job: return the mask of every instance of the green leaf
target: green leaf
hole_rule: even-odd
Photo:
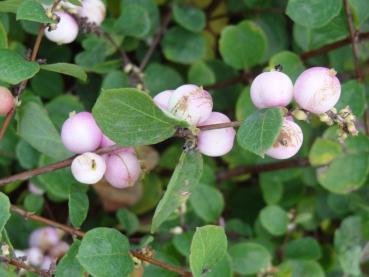
[[[24,1],[25,0],[8,0],[4,1],[0,1],[0,12],[5,13],[16,13],[18,8]]]
[[[213,187],[205,184],[201,184],[196,187],[193,193],[190,198],[190,203],[193,208],[195,213],[201,218],[207,222],[214,222],[218,219],[222,212],[224,207],[224,201],[223,196],[220,191]]]
[[[122,276],[126,276],[133,271],[133,262],[130,256],[128,239],[117,230],[109,228],[96,228],[86,233],[87,234],[83,237],[77,256],[77,258],[86,271],[92,275],[101,277]]]
[[[23,106],[22,106],[20,115],[18,123],[18,132],[21,137],[26,141],[34,148],[40,152],[50,157],[60,160],[64,159],[71,156],[71,152],[67,151],[61,141],[60,135],[53,124],[49,118],[45,109],[40,105],[34,102],[30,102]]]
[[[61,75],[53,72],[45,71],[40,71],[31,79],[30,84],[31,82],[31,87],[34,92],[41,97],[47,99],[52,99],[64,93],[64,83],[63,79]]]
[[[258,155],[264,157],[265,152],[273,145],[278,137],[280,130],[282,126],[282,114],[281,109],[277,108],[272,108],[266,109],[259,110],[255,112],[242,123],[239,129],[237,134],[237,138],[238,142],[242,148]]]
[[[84,192],[77,191],[73,191],[69,193],[69,199],[68,203],[69,211],[69,217],[71,222],[74,227],[80,227],[86,218],[88,213],[89,207],[89,200],[87,194]]]
[[[292,52],[288,51],[282,51],[272,56],[269,62],[269,67],[273,68],[278,65],[282,65],[283,69],[283,72],[288,75],[291,79],[293,81],[295,81],[300,74],[304,71],[305,67],[302,62],[299,56],[296,54]]]
[[[37,167],[38,162],[39,158],[39,152],[37,151],[28,143],[25,140],[21,139],[18,143],[16,147],[16,156],[18,161],[23,168],[27,169],[31,169]]]
[[[153,144],[160,142],[172,136],[176,131],[177,127],[185,127],[186,123],[176,120],[165,115],[154,103],[150,96],[143,92],[136,89],[127,88],[115,89],[103,91],[97,100],[93,109],[93,115],[99,126],[107,136],[117,143],[123,146],[133,146]]]
[[[206,86],[215,83],[216,79],[215,75],[211,68],[208,66],[203,62],[199,62],[192,65],[191,66],[188,72],[188,79],[189,83],[194,84],[196,84],[200,86]]]
[[[288,260],[279,267],[278,270],[276,277],[283,277],[287,276],[292,277],[323,277],[326,275],[325,274],[322,268],[318,263],[314,261],[296,260]]]
[[[43,7],[38,1],[34,0],[25,0],[18,8],[16,14],[16,19],[19,20],[25,20],[35,22],[44,23],[42,24],[54,23],[54,21],[48,17],[47,16]]]
[[[82,267],[76,257],[81,243],[79,240],[75,240],[73,244],[70,247],[68,251],[62,258],[58,263],[56,269],[56,277],[64,277],[79,276],[83,276],[84,272],[84,271]]]
[[[4,26],[2,22],[0,20],[0,48],[8,48],[8,40],[7,33]]]
[[[329,166],[322,168],[318,169],[318,180],[321,185],[328,190],[332,192],[337,193],[343,194],[348,193],[361,187],[364,183],[367,176],[369,165],[369,157],[367,153],[361,153],[357,154],[352,154],[344,155],[334,160]]]
[[[283,183],[280,179],[279,177],[274,174],[272,174],[264,173],[260,175],[260,184],[263,196],[264,201],[269,205],[276,204],[280,202],[282,200],[284,188]]]
[[[198,61],[204,58],[206,51],[206,45],[204,37],[200,34],[194,33],[177,26],[176,26],[169,29],[166,33],[163,39],[162,44],[164,54],[167,59],[171,61],[180,63],[185,64],[190,64]]]
[[[202,276],[202,272],[210,271],[222,260],[226,253],[227,249],[227,240],[224,229],[223,227],[209,225],[203,227],[197,228],[192,240],[190,251],[190,258],[189,256],[190,266],[191,270],[194,277]]]
[[[202,274],[202,276],[207,277],[230,277],[234,276],[233,273],[232,266],[232,262],[230,256],[227,254],[226,253],[221,261],[220,261],[214,266],[213,266],[212,270]]]
[[[53,63],[55,64],[50,64],[40,65],[41,69],[48,71],[56,72],[62,74],[74,77],[83,81],[87,81],[87,75],[83,68],[77,65],[68,63]]]
[[[4,228],[5,225],[9,219],[11,215],[10,212],[10,202],[8,196],[1,192],[0,193],[0,234]]]
[[[350,6],[354,21],[355,25],[356,25],[357,29],[369,18],[369,14],[365,11],[368,11],[369,7],[369,2],[365,0],[349,0],[349,6]]]
[[[44,204],[44,200],[43,196],[32,194],[34,193],[31,193],[26,196],[24,200],[24,206],[26,210],[30,212],[37,213],[41,212]]]
[[[201,10],[197,8],[186,6],[181,6],[177,4],[176,3],[173,7],[173,17],[176,22],[184,28],[190,31],[194,32],[198,32],[202,31],[205,27],[206,23],[206,18],[205,13]]]
[[[235,26],[228,26],[222,31],[219,43],[220,51],[224,61],[231,66],[237,69],[244,69],[249,68],[260,63],[265,53],[267,44],[266,36],[260,27],[251,21],[246,20]]]
[[[4,82],[9,83],[13,85],[17,84],[24,80],[32,78],[40,69],[38,63],[28,61],[14,51],[6,49],[0,49],[0,80]]]
[[[136,215],[128,210],[122,208],[117,211],[116,216],[119,222],[126,231],[128,235],[131,235],[136,232],[139,226],[139,221]]]
[[[358,117],[362,116],[364,112],[366,103],[365,102],[365,87],[364,85],[359,83],[355,80],[351,80],[347,82],[345,82],[342,86],[342,90],[340,98],[338,102],[335,107],[338,110],[345,108],[346,106],[350,107],[354,115]]]
[[[129,79],[127,75],[128,74],[126,74],[120,70],[112,70],[105,76],[102,85],[102,89],[104,90],[118,88],[129,87]]]
[[[322,253],[318,242],[314,239],[309,237],[304,237],[306,238],[297,239],[289,242],[286,247],[285,250],[285,257],[291,259],[315,260],[321,259],[320,258]]]
[[[262,271],[268,267],[271,261],[271,257],[269,253],[262,245],[255,243],[248,242],[239,243],[234,245],[229,248],[229,253],[232,259],[233,268],[235,272],[242,274],[248,275],[252,275]]]
[[[201,154],[197,151],[191,151],[187,152],[183,152],[171,178],[166,191],[163,197],[156,208],[151,227],[151,232],[155,232],[164,221],[183,203],[185,203],[197,185],[201,177],[203,168],[203,162]]]
[[[295,22],[301,25],[305,26],[309,28],[317,28],[321,27],[325,25],[333,19],[340,12],[342,5],[342,1],[332,0],[320,1],[322,0],[289,0],[288,3],[286,12],[289,17]]]
[[[271,205],[262,209],[260,213],[260,221],[263,227],[271,234],[275,236],[279,236],[284,234],[287,230],[289,220],[288,219],[288,214],[280,207],[276,205]]]
[[[331,162],[342,153],[342,148],[340,144],[338,142],[327,139],[323,139],[320,138],[316,139],[310,150],[309,155],[309,160],[312,166],[318,166],[328,164]]]
[[[236,106],[236,116],[237,120],[243,121],[244,120],[254,112],[258,110],[252,102],[251,100],[250,91],[250,87],[248,86],[242,91],[237,101]]]

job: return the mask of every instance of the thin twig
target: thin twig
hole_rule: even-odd
[[[38,222],[57,228],[66,232],[73,235],[80,237],[84,237],[86,233],[82,231],[67,225],[59,223],[41,216],[35,214],[22,209],[16,206],[11,205],[11,210],[12,212],[21,216],[27,219]],[[146,256],[138,251],[131,251],[132,256],[134,256],[139,259],[167,270],[172,272],[177,273],[182,276],[189,277],[193,275],[184,269],[168,264],[164,262],[151,257]]]
[[[19,269],[23,269],[29,272],[31,272],[36,274],[40,276],[47,277],[51,277],[52,275],[48,272],[36,268],[29,265],[25,263],[19,259],[12,258],[5,256],[0,256],[0,261],[7,264],[12,265],[18,268]]]

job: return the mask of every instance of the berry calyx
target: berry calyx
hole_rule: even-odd
[[[65,12],[56,12],[57,16],[59,17],[59,21],[57,24],[55,29],[51,30],[46,29],[45,32],[45,36],[50,40],[57,43],[58,44],[67,44],[72,42],[77,38],[79,29],[78,25],[74,18],[72,16]]]
[[[83,154],[76,157],[73,161],[71,165],[71,170],[74,177],[78,182],[85,184],[94,184],[101,180],[104,175],[106,170],[106,166],[104,158],[94,153],[87,152]]]
[[[14,105],[14,98],[12,94],[6,87],[1,87],[0,85],[0,115],[6,115],[13,109]]]

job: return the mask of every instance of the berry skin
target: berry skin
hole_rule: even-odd
[[[139,178],[141,172],[141,168],[140,163],[135,155],[125,152],[109,155],[106,161],[107,168],[105,173],[105,177],[108,182],[114,187],[119,189],[126,188],[132,186],[136,183]]]
[[[102,133],[100,129],[97,125],[91,113],[87,112],[80,112],[72,116],[64,122],[61,132],[61,138],[64,145],[68,150],[74,153],[79,154],[87,152],[96,150],[99,146],[101,142],[102,138]]]
[[[179,86],[175,91],[174,91],[169,100],[169,109],[170,113],[174,115],[178,119],[186,121],[191,125],[196,126],[200,124],[206,120],[210,116],[213,107],[213,103],[211,95],[206,91],[203,88],[190,84]]]
[[[336,72],[332,69],[321,67],[313,67],[309,69],[304,71],[297,79],[295,83],[294,90],[294,96],[296,101],[300,107],[306,110],[316,114],[320,114],[326,112],[334,107],[338,101],[340,97],[341,91],[341,87],[340,82],[336,76]]]
[[[78,7],[77,12],[78,13],[80,17],[84,17],[87,18],[87,22],[96,24],[97,25],[101,25],[101,24],[105,18],[106,12],[106,8],[104,3],[100,0],[83,0],[82,3],[82,7]]]
[[[42,251],[38,248],[34,247],[29,249],[26,251],[27,258],[27,261],[32,265],[36,266],[40,266],[43,260],[43,256]]]
[[[63,241],[62,241],[50,249],[49,254],[52,257],[57,259],[63,256],[69,249],[69,244]]]
[[[45,228],[40,228],[33,231],[30,237],[29,242],[30,246],[32,247],[39,248],[44,251],[48,250],[49,248],[54,246],[58,244],[60,241],[60,235],[57,230],[57,229],[50,227],[43,227]]]
[[[6,116],[13,108],[14,106],[14,99],[12,94],[7,88],[3,87],[0,86],[0,115]]]
[[[213,157],[221,156],[226,154],[231,150],[233,146],[236,133],[234,128],[230,128],[214,129],[215,130],[200,131],[198,137],[198,149],[202,154]],[[226,115],[221,113],[217,112],[212,112],[209,118],[200,125],[207,125],[232,122]]]
[[[281,131],[277,140],[271,148],[267,150],[266,155],[276,159],[287,159],[293,156],[298,152],[302,145],[303,141],[303,134],[301,128],[295,123],[289,119],[284,119],[282,125]]]
[[[54,259],[53,259],[49,256],[44,256],[44,258],[41,265],[40,264],[40,269],[47,271],[49,271],[51,266],[54,261]]]
[[[251,99],[254,105],[258,108],[263,109],[261,108],[282,107],[286,106],[292,101],[293,95],[293,84],[290,78],[285,74],[281,72],[277,71],[271,71],[269,72],[264,72],[258,75],[254,80],[251,85]]]
[[[32,193],[36,195],[42,195],[44,194],[44,190],[43,190],[37,186],[30,182],[28,184],[28,190]]]
[[[169,100],[174,91],[175,90],[166,90],[159,93],[153,97],[153,100],[158,107],[165,112],[169,111]]]
[[[94,153],[87,152],[83,154],[76,157],[73,161],[71,165],[71,170],[74,177],[78,182],[85,184],[94,184],[101,180],[104,175],[106,170],[106,166],[104,158]]]
[[[58,44],[67,44],[72,42],[77,38],[78,34],[79,28],[77,23],[73,17],[67,13],[63,12],[56,12],[57,16],[60,18],[59,22],[58,22],[55,30],[50,30],[46,29],[45,31],[45,35],[49,40],[57,43]]]

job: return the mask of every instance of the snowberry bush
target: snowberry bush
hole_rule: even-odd
[[[369,2],[365,0],[289,0],[283,1],[189,0],[2,0],[0,6],[0,276],[50,276],[149,277],[172,276],[196,277],[269,276],[281,277],[366,276],[369,271],[369,203],[368,175],[369,169],[369,116],[367,101]]]

